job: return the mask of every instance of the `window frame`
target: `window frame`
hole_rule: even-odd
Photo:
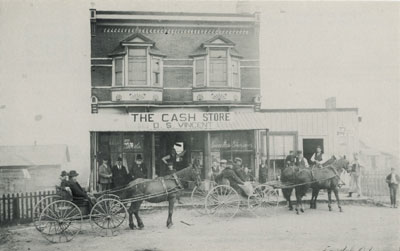
[[[163,63],[163,56],[151,55],[150,52],[150,46],[147,45],[145,46],[136,45],[132,46],[125,45],[125,51],[124,55],[114,57],[112,61],[112,87],[129,88],[152,87],[159,88],[163,88],[163,74],[164,70]],[[129,66],[130,58],[134,59],[134,56],[129,56],[129,49],[145,49],[145,56],[137,58],[145,59],[146,71],[146,79],[145,84],[138,85],[129,85]],[[118,59],[122,59],[122,85],[116,85],[116,60],[120,60]],[[160,62],[159,77],[159,84],[153,84],[153,60],[157,60]]]
[[[236,88],[240,89],[241,87],[240,57],[231,55],[231,47],[225,46],[206,46],[206,55],[193,56],[193,87],[196,88]],[[211,60],[212,62],[211,54],[211,50],[226,50],[226,85],[211,85],[211,78],[210,80],[211,72]],[[197,73],[196,68],[197,61],[202,60],[200,59],[205,59],[204,75],[205,73],[204,80],[204,85],[201,86],[197,84],[196,73]],[[236,86],[234,83],[234,76],[232,64],[233,61],[237,62],[237,71],[238,69],[237,78],[238,82]]]

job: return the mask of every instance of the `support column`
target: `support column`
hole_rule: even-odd
[[[156,165],[155,167],[156,163],[155,148],[155,133],[151,133],[151,154],[152,158],[150,159],[152,159],[151,164],[151,178],[153,179],[155,178],[156,170],[155,171]]]
[[[211,165],[211,141],[210,132],[206,132],[205,138],[204,157],[204,177],[209,180],[212,178],[210,177],[209,177]]]

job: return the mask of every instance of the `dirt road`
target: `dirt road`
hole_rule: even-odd
[[[298,216],[284,208],[279,208],[275,217],[264,217],[258,218],[245,211],[239,213],[236,217],[229,221],[222,220],[207,216],[200,215],[192,210],[184,209],[177,209],[174,215],[174,227],[168,230],[165,226],[167,211],[143,212],[143,218],[146,229],[131,231],[127,227],[114,237],[100,237],[91,232],[89,225],[85,224],[84,231],[71,242],[58,244],[49,244],[34,228],[28,228],[12,230],[12,237],[8,236],[6,244],[0,246],[0,250],[14,250],[45,251],[61,250],[70,251],[107,250],[170,250],[174,251],[185,250],[283,250],[327,250],[358,250],[383,250],[400,250],[400,210],[380,207],[358,206],[344,206],[345,212],[340,214],[337,210],[329,212],[326,205],[320,204],[317,210],[308,210],[303,214]],[[180,222],[182,221],[191,224],[190,226]]]

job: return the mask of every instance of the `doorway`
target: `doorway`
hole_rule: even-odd
[[[324,143],[322,138],[315,138],[311,139],[303,139],[303,153],[304,157],[308,160],[309,163],[311,163],[311,158],[312,156],[315,152],[317,147],[320,146],[321,146],[322,150],[323,153],[324,151]]]

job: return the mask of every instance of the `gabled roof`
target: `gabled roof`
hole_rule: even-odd
[[[126,53],[125,46],[128,45],[139,45],[150,44],[151,46],[149,52],[151,55],[155,55],[165,57],[167,56],[163,53],[155,46],[155,42],[146,37],[141,34],[137,33],[136,33],[132,35],[131,35],[120,42],[120,43],[112,52],[107,55],[110,56],[116,56],[125,55]]]
[[[50,165],[59,165],[70,161],[70,157],[69,153],[68,146],[64,145],[27,145],[23,146],[0,146],[0,167],[5,166],[27,166]]]
[[[218,35],[202,43],[203,48],[204,46],[221,45],[231,46],[235,46],[235,43],[221,35]]]
[[[131,35],[120,42],[120,44],[133,44],[131,45],[140,44],[150,44],[154,45],[155,43],[155,42],[146,37],[139,33],[134,33],[136,34]]]

